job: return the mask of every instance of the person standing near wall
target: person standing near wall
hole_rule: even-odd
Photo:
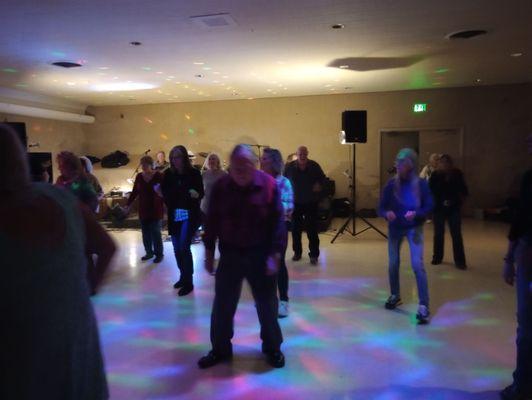
[[[145,254],[140,260],[147,261],[155,256],[154,263],[160,263],[163,258],[163,245],[161,232],[162,228],[163,210],[163,204],[161,186],[163,176],[160,172],[153,170],[153,159],[149,156],[143,156],[140,161],[142,172],[137,174],[132,190],[127,203],[126,212],[129,213],[133,202],[138,197],[139,201],[138,212],[141,225],[142,236]]]
[[[388,221],[389,232],[388,241],[389,265],[389,279],[391,290],[391,294],[385,304],[385,309],[394,309],[401,304],[399,273],[400,259],[400,249],[402,241],[405,237],[409,243],[412,267],[415,273],[418,291],[419,303],[418,311],[416,316],[419,323],[427,323],[429,318],[429,298],[427,278],[423,263],[423,225],[426,218],[432,209],[433,203],[427,182],[417,176],[417,155],[414,150],[406,148],[401,150],[397,153],[395,164],[397,171],[397,175],[389,181],[383,190],[378,209],[380,215]]]
[[[286,177],[282,175],[283,169],[283,160],[280,151],[276,149],[265,148],[261,158],[261,169],[275,179],[281,198],[281,202],[283,209],[284,219],[288,230],[294,208],[293,193],[292,187],[290,181]],[[285,260],[288,236],[285,236],[283,251],[280,258],[280,265],[278,277],[279,300],[280,298],[278,314],[279,318],[287,317],[289,313],[289,302],[288,291],[289,281],[288,272]]]
[[[193,291],[193,260],[190,247],[194,236],[200,222],[200,202],[204,195],[203,183],[200,171],[191,165],[187,150],[183,145],[173,147],[170,153],[170,167],[165,171],[161,186],[163,196],[168,212],[168,231],[171,236],[177,265],[180,271],[180,279],[174,284],[174,288],[179,289],[178,296],[184,296]],[[158,191],[158,184],[153,188]]]
[[[513,374],[513,383],[500,393],[502,400],[523,400],[532,398],[532,169],[529,169],[524,175],[521,181],[519,203],[510,228],[508,249],[504,262],[503,276],[506,283],[510,285],[516,285],[517,293],[517,355],[516,368]],[[532,155],[532,133],[527,138],[528,155]]]
[[[215,182],[226,174],[222,167],[221,161],[219,155],[216,153],[210,153],[206,159],[203,167],[203,171],[202,176],[204,188],[204,196],[201,202],[200,208],[201,208],[203,218],[201,219],[204,221],[206,217],[208,210],[211,192]]]
[[[461,207],[465,199],[468,195],[468,189],[461,170],[454,167],[452,159],[448,154],[442,154],[438,162],[438,168],[431,176],[429,183],[435,202],[435,206],[433,215],[434,229],[434,243],[432,264],[437,265],[441,264],[444,256],[444,245],[445,223],[448,220],[453,246],[454,263],[456,267],[463,270],[467,269],[465,254],[461,229]]]
[[[292,229],[293,249],[294,253],[292,260],[297,261],[301,259],[302,253],[302,247],[301,236],[303,228],[305,226],[309,243],[309,255],[311,264],[316,265],[318,262],[319,252],[318,219],[318,207],[319,195],[322,189],[325,176],[319,164],[312,160],[308,159],[308,149],[304,146],[300,146],[296,151],[297,160],[290,162],[287,166],[284,174],[290,181],[292,185],[294,193],[294,210],[292,220]]]
[[[248,145],[236,145],[230,157],[229,175],[221,178],[214,186],[207,218],[204,239],[206,256],[205,265],[206,271],[212,274],[214,270],[214,245],[218,238],[220,245],[220,261],[215,276],[215,296],[212,309],[210,334],[212,350],[198,361],[198,366],[203,369],[231,359],[234,316],[239,300],[244,278],[248,281],[254,298],[261,327],[262,350],[271,366],[281,368],[285,363],[284,355],[281,351],[282,335],[277,316],[278,310],[276,276],[285,240],[286,234],[280,195],[275,180],[270,176],[256,169],[256,157]]]
[[[424,166],[420,173],[420,178],[429,181],[430,178],[433,172],[437,169],[438,163],[440,156],[440,154],[434,153],[429,156],[429,160],[428,164]]]
[[[170,167],[170,163],[165,159],[165,152],[163,151],[159,151],[156,155],[156,159],[153,165],[153,169],[157,171],[162,173],[163,172]]]

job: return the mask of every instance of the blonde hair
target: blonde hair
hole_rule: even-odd
[[[0,179],[0,193],[13,193],[25,188],[30,184],[30,176],[26,153],[20,140],[12,128],[4,124],[0,124],[0,169],[6,173],[3,173]]]
[[[208,163],[211,156],[212,156],[216,157],[217,163],[216,169],[221,170],[222,170],[222,166],[220,157],[218,153],[212,152],[207,156],[207,157],[202,167],[202,169],[203,171],[208,170],[210,170]]]

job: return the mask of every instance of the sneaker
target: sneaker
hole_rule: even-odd
[[[313,265],[317,265],[318,263],[318,258],[316,257],[310,257],[310,263]]]
[[[154,257],[154,255],[152,254],[147,254],[142,257],[141,258],[142,261],[146,261]]]
[[[231,360],[232,359],[232,355],[222,356],[215,353],[211,350],[207,355],[203,357],[198,360],[198,366],[200,369],[204,369],[209,368],[218,364],[222,362],[226,362]]]
[[[531,400],[532,398],[532,394],[527,395],[527,394],[520,393],[516,388],[514,384],[508,386],[500,392],[499,393],[501,399],[504,400]]]
[[[158,255],[158,257],[157,255],[153,261],[155,263],[160,263],[163,259],[163,255]]]
[[[424,305],[419,305],[418,310],[416,316],[418,323],[419,324],[426,324],[429,322],[429,318],[430,314],[428,307]]]
[[[194,285],[183,285],[178,292],[178,296],[183,297],[181,296],[185,296],[192,292],[194,287],[192,286]]]
[[[281,368],[285,366],[285,358],[283,353],[279,350],[280,351],[275,351],[266,353],[267,363],[271,366],[275,368]]]
[[[292,261],[297,261],[301,260],[301,254],[294,254],[292,258]]]
[[[288,301],[281,301],[279,302],[278,313],[278,318],[284,318],[288,316],[289,312],[289,305]]]
[[[385,308],[389,310],[393,310],[394,309],[398,306],[402,304],[402,300],[401,300],[400,296],[394,295],[390,295],[385,304]]]
[[[176,289],[183,287],[184,285],[183,281],[181,279],[179,280],[178,281],[174,283],[173,288]]]

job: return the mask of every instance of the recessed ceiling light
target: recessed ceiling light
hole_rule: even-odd
[[[195,77],[198,78],[202,78],[205,76],[201,74],[196,74]]]
[[[446,36],[446,38],[451,40],[462,39],[469,39],[474,37],[483,35],[487,34],[487,30],[482,30],[478,29],[476,30],[465,30],[451,33]]]
[[[342,69],[348,69],[349,67],[349,65],[340,65],[339,68]]]
[[[138,46],[142,45],[142,43],[138,41],[132,41],[131,40],[130,45],[134,46]]]
[[[523,53],[519,52],[515,52],[517,53],[511,53],[510,56],[513,57],[519,57],[523,56]]]
[[[335,29],[342,29],[346,26],[343,24],[334,24],[330,26],[332,27],[330,28]]]
[[[100,67],[97,69],[103,70],[107,70],[110,68],[108,67],[107,67],[103,66],[105,67]]]
[[[210,70],[213,68],[209,67],[203,67],[203,70],[207,70],[205,71]]]
[[[204,62],[193,62],[194,65],[204,65]]]

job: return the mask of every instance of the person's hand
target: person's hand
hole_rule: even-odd
[[[387,221],[392,222],[395,220],[396,220],[396,216],[394,212],[392,211],[387,211],[385,215]]]
[[[267,260],[266,267],[266,275],[271,276],[277,274],[279,270],[280,262],[280,254],[276,253],[277,254],[271,255],[269,256]]]
[[[404,216],[407,221],[412,221],[416,216],[416,212],[414,211],[408,211]]]
[[[315,183],[312,188],[313,192],[320,192],[322,189],[322,185],[321,187],[320,183]]]
[[[199,193],[195,190],[190,188],[189,193],[191,197],[191,198],[195,199],[199,198]]]
[[[161,184],[159,183],[157,183],[153,185],[153,187],[154,191],[158,194],[162,194],[161,188]]]
[[[212,251],[206,250],[205,253],[205,262],[204,266],[206,271],[210,274],[213,275],[214,273],[214,254]]]
[[[513,261],[505,260],[504,266],[503,269],[503,278],[506,283],[511,286],[513,286],[515,278],[515,269]]]

